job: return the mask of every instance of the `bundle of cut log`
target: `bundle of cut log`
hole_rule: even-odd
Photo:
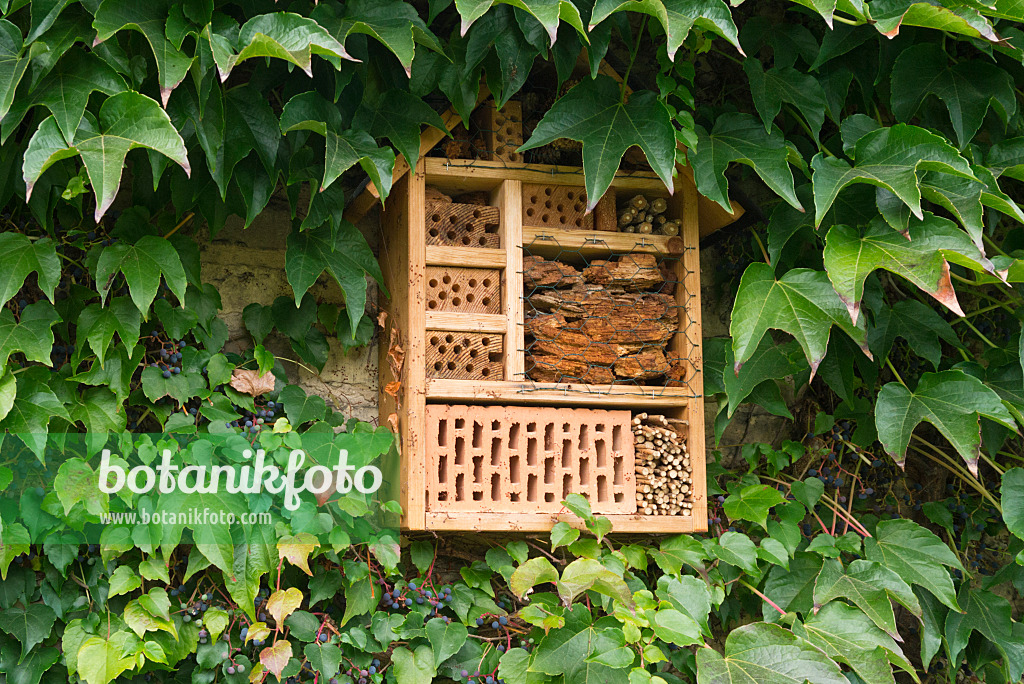
[[[636,472],[636,500],[638,513],[646,515],[680,515],[688,517],[692,515],[692,470],[685,442],[688,426],[687,421],[639,412],[632,420],[632,431],[634,436]]]
[[[671,293],[665,291],[665,275],[653,254],[622,255],[614,260],[595,260],[581,271],[566,263],[530,256],[524,257],[524,281],[527,314],[525,318],[527,376],[538,382],[572,382],[599,384],[661,380],[672,369],[664,349],[678,329],[678,305]]]
[[[679,219],[670,219],[666,214],[668,207],[667,201],[663,198],[655,198],[649,199],[643,195],[637,194],[630,199],[620,210],[618,217],[618,224],[620,232],[674,236],[679,235],[681,226]]]

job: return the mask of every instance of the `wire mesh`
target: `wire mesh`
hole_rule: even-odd
[[[582,247],[563,245],[556,236],[540,234],[523,248],[525,379],[537,387],[550,384],[567,385],[567,391],[608,392],[612,389],[589,387],[595,385],[614,387],[619,395],[632,389],[645,396],[662,394],[671,387],[675,396],[698,396],[699,370],[694,360],[699,349],[696,324],[688,312],[693,294],[685,291],[685,273],[680,256],[661,253],[646,237],[639,236],[633,249],[616,252],[599,238],[587,238]]]

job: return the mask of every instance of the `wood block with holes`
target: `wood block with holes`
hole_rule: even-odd
[[[499,334],[488,334],[461,332],[446,332],[432,331],[427,334],[426,355],[426,378],[433,378],[472,380],[503,380],[503,336]]]
[[[574,492],[587,498],[595,514],[635,513],[635,451],[628,410],[581,409],[541,407],[442,405],[427,405],[426,449],[427,453],[427,508],[429,512],[462,511],[492,513],[560,512],[565,496]]]
[[[497,207],[484,206],[451,202],[426,201],[426,244],[465,247],[488,248],[496,249],[500,247],[500,215]]]
[[[503,310],[501,299],[501,271],[497,269],[443,267],[428,266],[427,271],[426,302],[428,311],[444,311],[458,313],[500,314]]]
[[[484,137],[486,150],[484,157],[491,161],[501,161],[511,163],[523,163],[523,155],[517,151],[523,143],[522,111],[520,102],[514,101],[507,102],[501,110],[496,109],[494,101],[492,99],[478,108],[475,115],[476,123]]]

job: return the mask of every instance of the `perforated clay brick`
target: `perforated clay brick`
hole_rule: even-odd
[[[503,336],[499,334],[456,332],[426,331],[426,378],[482,380],[502,380],[504,360],[503,353]]]
[[[556,513],[562,510],[561,501],[571,492],[587,497],[595,514],[636,513],[634,443],[628,410],[577,409],[544,407],[440,405],[427,405],[427,508],[433,512],[459,512]]]
[[[501,271],[496,269],[442,267],[430,266],[427,271],[426,306],[428,311],[442,311],[464,313],[502,314],[501,299]]]
[[[426,244],[433,245],[485,248],[500,248],[499,230],[500,222],[500,213],[497,207],[438,201],[426,201]]]

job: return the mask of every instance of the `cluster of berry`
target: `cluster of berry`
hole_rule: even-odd
[[[226,427],[242,428],[244,432],[254,434],[258,433],[267,422],[272,422],[276,414],[277,404],[273,401],[268,401],[264,407],[257,407],[256,412],[239,409],[241,411],[240,418],[226,423]]]
[[[389,592],[384,581],[380,579],[379,584],[385,588],[381,601],[385,610],[392,609],[397,610],[403,607],[409,608],[415,604],[421,605],[428,604],[432,607],[427,617],[440,617],[450,622],[450,618],[441,615],[440,611],[444,606],[452,601],[451,586],[443,586],[435,591],[424,586],[414,581],[409,582],[405,592],[395,587]]]
[[[351,667],[343,673],[349,677],[357,684],[368,684],[374,676],[381,673],[381,661],[375,658],[368,667],[363,668],[355,667]],[[328,684],[339,684],[339,681],[335,678],[331,678]]]
[[[153,330],[150,334],[151,338],[159,343],[159,347],[150,353],[155,354],[159,360],[150,363],[151,367],[161,370],[162,376],[166,379],[181,373],[182,351],[189,345],[183,340],[167,340],[159,331]]]

